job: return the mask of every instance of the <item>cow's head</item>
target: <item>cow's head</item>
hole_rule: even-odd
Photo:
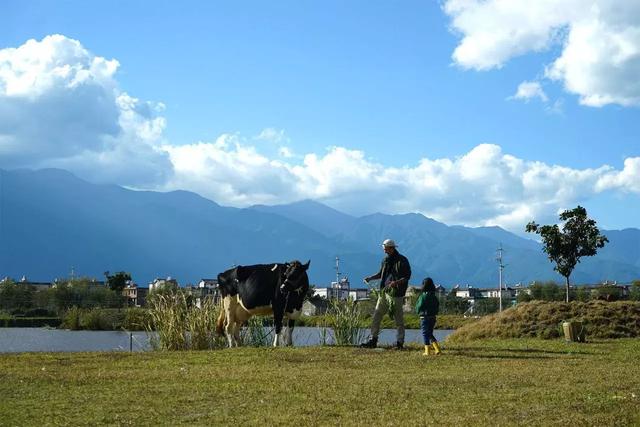
[[[307,271],[310,264],[310,259],[306,264],[302,264],[300,261],[295,260],[285,264],[285,269],[283,275],[281,290],[286,291],[297,291],[309,286]]]
[[[217,287],[223,297],[227,295],[237,293],[237,285],[238,281],[237,277],[238,271],[238,267],[235,267],[217,275]]]

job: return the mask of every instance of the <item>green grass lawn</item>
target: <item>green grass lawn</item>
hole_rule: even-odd
[[[418,349],[405,350],[322,347],[306,348],[244,348],[197,352],[143,353],[41,353],[0,355],[0,425],[177,425],[430,425],[640,425],[640,339],[603,340],[584,344],[568,343],[558,340],[516,339],[511,340],[479,341],[447,345],[441,356],[423,357]]]

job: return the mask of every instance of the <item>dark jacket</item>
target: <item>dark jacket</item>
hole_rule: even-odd
[[[433,317],[437,315],[439,311],[439,301],[437,297],[434,292],[423,292],[417,300],[415,309],[416,313],[420,315],[420,317]]]
[[[389,280],[397,281],[397,284],[395,296],[398,297],[405,296],[411,274],[411,269],[408,259],[396,251],[391,255],[387,255],[383,260],[379,272],[373,276],[381,278],[380,285],[381,290]]]

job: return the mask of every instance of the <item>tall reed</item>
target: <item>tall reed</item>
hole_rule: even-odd
[[[329,307],[329,323],[333,330],[335,343],[337,345],[357,345],[364,338],[364,331],[361,327],[363,322],[363,317],[357,304],[350,298],[346,301],[336,300],[332,300]]]
[[[224,346],[224,339],[215,335],[215,322],[220,309],[219,305],[214,304],[212,300],[206,298],[199,307],[192,304],[184,293],[179,292],[174,294],[157,295],[151,299],[150,318],[146,328],[150,335],[151,346],[155,349],[170,351],[183,350],[198,350],[220,348]],[[155,336],[152,331],[156,332]]]
[[[264,325],[264,318],[260,316],[255,316],[250,318],[247,322],[246,328],[243,329],[241,336],[241,340],[244,346],[263,347],[269,345],[269,341],[270,333]]]

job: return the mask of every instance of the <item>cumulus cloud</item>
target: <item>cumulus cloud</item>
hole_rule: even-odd
[[[171,172],[171,164],[166,153],[159,149],[165,123],[160,114],[163,105],[140,101],[119,89],[115,77],[119,64],[114,58],[110,60],[94,55],[78,42],[61,35],[50,35],[39,41],[30,40],[18,48],[7,48],[0,50],[0,167],[63,167],[95,181],[116,181],[125,185],[148,185],[163,179]]]
[[[486,70],[503,67],[511,58],[533,52],[543,52],[559,46],[561,54],[545,67],[545,77],[561,82],[566,90],[579,96],[581,104],[596,107],[612,104],[627,106],[640,105],[640,83],[637,77],[640,73],[640,2],[623,0],[539,0],[534,2],[522,0],[446,0],[442,8],[451,18],[451,28],[462,37],[452,56],[454,62],[467,69]]]
[[[620,191],[640,193],[640,158],[629,158],[620,172],[606,165],[593,169],[576,169],[521,159],[504,153],[498,145],[480,144],[464,155],[451,159],[422,159],[416,165],[399,168],[388,167],[367,158],[364,152],[340,147],[330,147],[323,155],[307,154],[300,163],[286,162],[265,156],[240,135],[223,135],[215,141],[182,146],[166,146],[176,171],[173,181],[169,182],[166,189],[190,189],[224,204],[246,206],[257,203],[278,204],[310,198],[322,201],[336,208],[356,214],[365,214],[377,211],[388,213],[418,212],[449,224],[482,225],[496,225],[519,231],[524,223],[532,219],[554,221],[559,210],[571,207],[603,191]]]
[[[245,137],[240,134],[223,134],[215,140],[177,146],[164,139],[163,105],[137,99],[120,89],[115,78],[119,62],[95,56],[76,41],[57,35],[38,41],[32,40],[17,48],[0,50],[0,167],[62,167],[92,181],[108,181],[123,185],[155,190],[191,190],[222,204],[241,207],[259,203],[278,204],[312,198],[353,214],[418,212],[449,224],[482,225],[499,225],[511,230],[522,230],[522,225],[533,218],[543,222],[554,221],[559,210],[571,207],[601,192],[614,191],[640,194],[640,157],[626,158],[622,171],[606,165],[593,169],[577,169],[521,159],[506,153],[497,145],[481,144],[455,158],[424,159],[404,167],[390,167],[367,157],[366,152],[337,146],[328,147],[325,152],[293,155],[289,139],[283,129],[266,128],[257,136]],[[522,91],[530,97],[541,97],[534,85]]]
[[[547,102],[548,98],[541,85],[539,82],[534,82],[524,81],[517,87],[517,93],[512,96],[508,99],[523,100],[527,102],[532,99],[539,98],[542,102]]]

